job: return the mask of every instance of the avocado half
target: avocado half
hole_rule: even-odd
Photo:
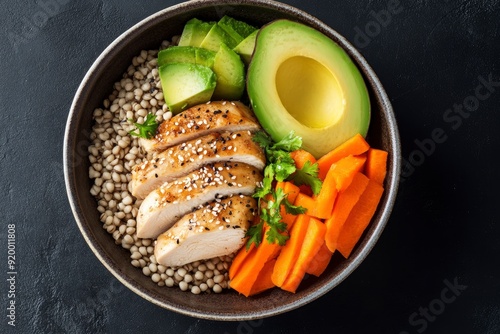
[[[276,20],[261,28],[257,36],[255,48],[247,75],[247,89],[252,107],[261,125],[272,137],[275,141],[279,141],[292,130],[303,139],[303,148],[319,158],[358,133],[366,137],[370,120],[370,99],[365,83],[355,64],[340,46],[322,33],[308,26],[288,20]]]

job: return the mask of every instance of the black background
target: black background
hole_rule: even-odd
[[[500,1],[431,1],[421,0],[402,2],[385,22],[377,23],[376,14],[391,8],[391,1],[283,1],[308,12],[324,21],[356,45],[379,76],[392,102],[400,129],[405,167],[396,204],[387,227],[377,245],[362,265],[342,284],[318,300],[288,314],[251,322],[217,322],[195,319],[162,309],[137,296],[123,286],[102,266],[81,237],[67,202],[62,169],[63,133],[72,98],[85,73],[104,48],[124,31],[145,17],[178,2],[151,0],[134,1],[115,0],[93,1],[60,0],[59,12],[33,30],[32,22],[40,19],[41,5],[34,1],[3,0],[0,5],[0,113],[0,209],[2,224],[0,234],[0,332],[39,333],[137,333],[142,332],[189,333],[500,333],[500,233],[498,156],[500,141],[500,85],[478,88],[483,100],[474,99],[476,88],[484,81],[500,82],[499,58],[500,54]],[[16,224],[16,328],[7,325],[7,224]],[[465,103],[469,111],[460,115],[447,110]],[[431,143],[434,132],[441,132],[439,143]],[[459,285],[458,297],[446,286]],[[358,35],[367,29],[369,34],[363,38]],[[14,41],[13,35],[25,37]]]

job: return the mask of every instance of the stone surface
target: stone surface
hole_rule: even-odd
[[[1,76],[0,187],[2,222],[0,233],[0,267],[5,279],[0,279],[1,310],[0,333],[110,333],[164,332],[171,333],[383,333],[388,332],[405,333],[496,333],[500,331],[500,269],[498,235],[500,231],[496,190],[500,185],[496,176],[500,136],[496,128],[500,122],[497,110],[500,100],[499,39],[498,16],[500,3],[479,1],[399,3],[395,1],[355,1],[334,3],[326,0],[285,2],[305,10],[327,23],[356,45],[376,71],[390,96],[399,123],[404,158],[407,162],[393,215],[376,247],[362,265],[341,285],[315,302],[286,314],[257,321],[224,323],[193,319],[164,310],[136,296],[109,274],[92,253],[79,233],[67,201],[62,170],[62,146],[65,123],[72,97],[89,66],[108,44],[137,21],[177,1],[91,1],[47,0],[24,2],[5,0],[0,6],[0,70]],[[16,328],[8,326],[9,279],[7,259],[8,224],[15,224],[16,260]],[[462,113],[450,111],[465,103]],[[490,76],[493,84],[484,85]]]

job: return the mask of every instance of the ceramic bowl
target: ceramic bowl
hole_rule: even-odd
[[[67,122],[64,147],[65,178],[68,196],[78,227],[89,246],[100,261],[115,277],[131,290],[151,302],[172,311],[195,317],[216,320],[250,320],[280,314],[307,304],[330,291],[350,275],[364,260],[379,238],[389,218],[396,196],[400,170],[400,147],[397,126],[391,105],[386,93],[375,73],[356,49],[343,37],[333,29],[309,14],[288,5],[273,1],[263,0],[205,0],[182,3],[165,9],[139,22],[121,35],[103,51],[86,74],[74,98]],[[388,172],[385,184],[385,192],[374,217],[349,259],[345,260],[341,256],[335,255],[325,273],[319,278],[310,277],[303,281],[295,295],[276,288],[248,299],[231,290],[220,294],[208,294],[194,295],[176,288],[160,287],[138,269],[130,265],[130,252],[116,245],[111,236],[102,228],[96,202],[89,192],[92,183],[88,176],[89,163],[87,151],[92,124],[93,109],[102,106],[102,102],[112,91],[113,84],[120,79],[133,59],[141,50],[158,48],[162,41],[180,33],[186,21],[194,17],[206,20],[217,20],[226,14],[258,26],[280,18],[294,20],[313,27],[325,34],[344,48],[363,74],[371,99],[372,113],[368,140],[371,146],[389,151]]]

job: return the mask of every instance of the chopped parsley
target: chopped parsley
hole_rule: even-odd
[[[146,118],[142,124],[134,122],[134,124],[139,132],[130,131],[129,134],[142,138],[149,139],[155,136],[159,124],[156,120],[156,116],[154,114],[150,113],[146,116]],[[134,121],[130,119],[129,119],[129,121]]]
[[[264,177],[262,182],[262,186],[257,188],[253,196],[258,199],[258,203],[260,219],[259,223],[250,227],[246,234],[249,238],[246,247],[249,248],[253,242],[258,247],[263,239],[263,233],[266,229],[266,240],[270,243],[277,243],[283,246],[288,238],[286,231],[287,225],[283,222],[280,209],[283,204],[287,213],[295,215],[306,213],[306,208],[292,205],[288,200],[286,195],[281,188],[275,189],[272,184],[276,181],[283,181],[292,180],[295,184],[299,185],[305,184],[310,185],[316,195],[321,188],[321,181],[318,177],[318,164],[307,164],[301,169],[297,170],[295,163],[289,152],[300,149],[302,145],[302,139],[295,135],[293,131],[281,140],[275,143],[265,132],[259,131],[254,135],[253,140],[261,146],[264,150],[267,162],[264,172]]]
[[[319,167],[317,163],[311,164],[311,162],[307,161],[302,168],[296,171],[289,179],[293,181],[295,185],[299,186],[302,185],[309,185],[314,195],[318,195],[320,191],[322,186],[322,182],[318,176]]]

